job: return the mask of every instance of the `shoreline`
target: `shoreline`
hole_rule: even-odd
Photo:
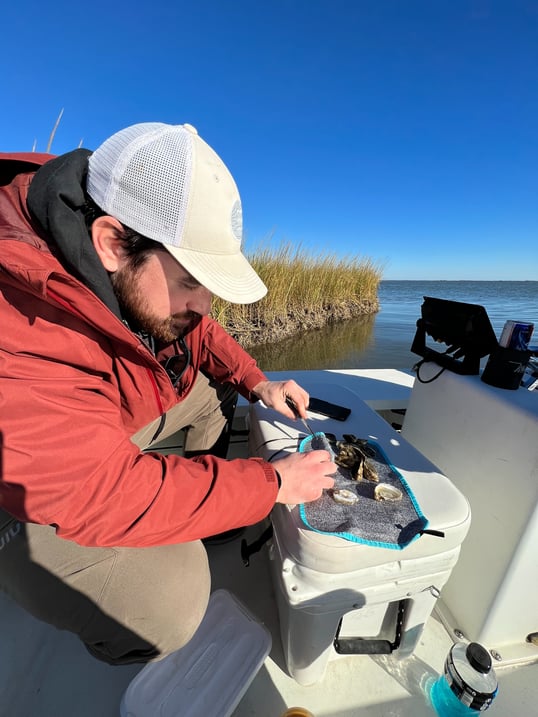
[[[359,302],[346,302],[325,306],[322,312],[306,308],[299,312],[290,312],[286,315],[275,316],[271,321],[260,318],[256,320],[249,319],[225,322],[224,329],[245,349],[271,342],[277,342],[295,335],[301,332],[319,329],[330,324],[340,323],[361,316],[375,314],[380,310],[380,304],[377,297],[373,300],[366,299]]]

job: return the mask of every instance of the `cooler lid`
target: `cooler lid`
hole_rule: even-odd
[[[230,717],[263,663],[271,648],[271,636],[268,630],[253,618],[235,596],[225,590],[217,590],[211,594],[206,613],[196,633],[185,647],[156,662],[148,663],[130,683],[123,696],[120,707],[120,717]]]

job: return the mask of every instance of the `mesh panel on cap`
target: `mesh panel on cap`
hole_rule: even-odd
[[[180,133],[176,130],[164,134],[139,148],[130,157],[118,179],[118,185],[110,212],[114,216],[119,216],[120,212],[126,216],[125,222],[132,228],[150,238],[169,244],[179,246],[184,225],[189,192],[192,161],[192,142],[190,134],[185,131]]]
[[[181,127],[148,123],[130,128],[109,139],[90,159],[90,174],[88,188],[95,201],[107,212],[134,230],[152,239],[179,247],[185,221],[192,171],[192,134]]]

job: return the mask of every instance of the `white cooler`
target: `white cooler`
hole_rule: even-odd
[[[407,442],[353,392],[340,386],[316,384],[303,384],[311,395],[349,407],[353,411],[344,423],[310,413],[308,421],[314,431],[333,433],[339,438],[345,433],[377,441],[392,464],[405,479],[428,522],[427,530],[442,532],[444,537],[425,533],[401,550],[361,544],[309,529],[301,520],[298,506],[276,505],[271,515],[273,524],[272,569],[278,604],[283,649],[290,675],[302,685],[312,684],[322,679],[329,660],[341,654],[393,654],[401,658],[412,654],[441,591],[458,559],[461,544],[470,528],[470,508],[467,500],[437,468]],[[306,435],[301,423],[289,419],[257,402],[250,407],[249,453],[271,461],[297,450],[300,439]]]

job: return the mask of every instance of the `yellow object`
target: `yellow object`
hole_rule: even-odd
[[[315,717],[312,713],[306,709],[301,707],[291,707],[282,714],[281,717]]]

